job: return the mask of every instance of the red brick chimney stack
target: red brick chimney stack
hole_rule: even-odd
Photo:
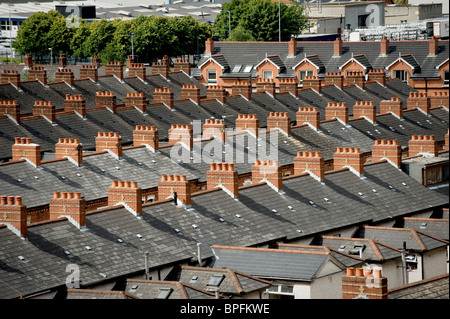
[[[141,92],[139,93],[127,93],[126,97],[125,98],[125,107],[135,107],[143,113],[146,113],[147,101],[143,93]]]
[[[386,57],[388,53],[389,49],[389,39],[385,36],[383,36],[381,41],[380,42],[380,56],[382,57]]]
[[[430,155],[436,157],[438,157],[439,152],[438,141],[436,140],[434,135],[411,135],[411,139],[408,143],[408,156],[410,157],[418,155],[426,155],[424,156]]]
[[[142,189],[138,185],[137,181],[120,181],[114,180],[111,187],[108,188],[108,206],[111,207],[118,205],[124,205],[125,208],[137,217],[142,217]]]
[[[24,63],[26,67],[31,67],[33,64],[33,59],[31,55],[29,54],[25,54]]]
[[[55,191],[52,199],[50,199],[49,203],[50,221],[58,218],[65,217],[74,225],[79,229],[85,229],[86,225],[86,201],[82,197],[80,192],[63,192]]]
[[[171,124],[171,127],[168,132],[169,138],[169,145],[174,145],[178,143],[184,144],[187,148],[192,149],[193,147],[193,130],[191,125],[175,124]]]
[[[51,122],[55,122],[56,118],[56,112],[55,107],[51,101],[35,101],[35,103],[32,108],[33,115],[38,116],[42,116],[44,117]]]
[[[327,72],[324,80],[326,85],[334,84],[335,85],[342,90],[344,86],[344,77],[341,71],[338,72]]]
[[[256,137],[260,136],[259,135],[260,122],[256,115],[257,114],[238,114],[238,116],[236,119],[235,124],[235,128],[236,132],[248,131],[249,132]]]
[[[391,113],[398,117],[399,118],[403,118],[403,103],[400,99],[399,97],[392,97],[391,100],[384,100],[380,101],[380,115]]]
[[[214,48],[214,41],[210,38],[208,38],[205,43],[205,54],[207,55],[211,55]]]
[[[430,100],[430,106],[431,108],[442,107],[449,108],[449,94],[448,92],[444,92],[440,91],[442,92],[433,92],[433,95],[429,96]]]
[[[282,191],[282,171],[278,161],[274,160],[256,160],[254,165],[252,167],[252,183],[258,183],[264,181],[278,192]]]
[[[164,104],[171,109],[173,109],[174,105],[174,95],[171,89],[166,87],[162,88],[155,88],[155,90],[153,96],[153,104],[163,103]]]
[[[312,89],[316,91],[317,93],[321,94],[322,92],[322,80],[317,76],[305,76],[302,83],[303,85],[303,89]]]
[[[0,100],[0,116],[3,115],[8,115],[15,120],[17,124],[20,124],[21,122],[20,107],[19,103],[15,100]]]
[[[375,140],[375,144],[372,147],[372,162],[377,162],[386,159],[397,168],[401,168],[402,154],[402,147],[398,144],[397,140]]]
[[[307,124],[313,127],[316,131],[319,130],[320,126],[320,113],[317,109],[316,107],[299,107],[298,111],[296,113],[296,124],[299,125]]]
[[[146,68],[143,63],[129,63],[128,70],[128,76],[131,77],[138,77],[142,80],[145,81],[146,79]]]
[[[237,81],[233,83],[231,91],[232,91],[232,95],[235,96],[241,95],[245,97],[248,100],[250,100],[252,95],[252,88],[249,82],[250,81]]]
[[[75,77],[71,69],[58,69],[55,73],[55,82],[65,82],[69,85],[74,87],[74,83]]]
[[[20,74],[15,70],[2,70],[1,77],[1,84],[5,84],[10,83],[14,85],[15,87],[20,88],[21,84],[20,78]]]
[[[386,74],[384,69],[370,69],[368,72],[368,80],[371,81],[375,81],[377,82],[384,87],[386,86]]]
[[[362,176],[364,172],[364,161],[361,151],[360,153],[360,148],[346,147],[338,147],[336,153],[335,151],[333,159],[334,163],[334,169],[337,170],[343,168],[348,168],[358,176]]]
[[[200,104],[200,87],[199,89],[198,85],[193,85],[183,84],[181,90],[180,98],[181,100],[185,100],[189,99],[193,100],[196,104]]]
[[[353,118],[355,119],[360,118],[362,117],[367,119],[372,123],[376,123],[376,107],[373,101],[356,101],[354,106],[353,107]]]
[[[334,50],[333,52],[335,57],[339,57],[341,54],[341,53],[343,46],[342,40],[340,38],[336,38],[336,40],[334,42]]]
[[[135,129],[133,132],[133,146],[147,145],[151,147],[156,152],[159,148],[159,133],[155,126],[136,125]]]
[[[96,152],[102,152],[106,150],[108,150],[114,154],[115,154],[117,158],[121,158],[122,156],[122,138],[120,137],[118,132],[98,132],[98,136],[95,138],[96,146]]]
[[[228,96],[228,92],[221,86],[215,85],[211,85],[207,87],[207,99],[215,99],[219,100],[222,104],[225,104]]]
[[[123,80],[123,66],[121,62],[119,61],[108,61],[105,67],[105,75],[115,75],[119,80]]]
[[[296,175],[300,174],[304,172],[308,172],[312,177],[323,183],[325,179],[325,174],[324,158],[322,157],[320,152],[315,152],[299,151],[294,159],[294,174]]]
[[[45,86],[47,83],[47,72],[44,68],[43,66],[31,66],[28,70],[28,79],[31,80],[37,80],[44,84]]]
[[[131,64],[134,63],[134,59],[132,55],[127,55],[126,62],[126,67],[129,68],[130,68]]]
[[[177,204],[180,203],[185,206],[191,206],[191,194],[190,185],[187,179],[186,175],[162,175],[161,180],[158,184],[158,199],[163,200],[169,198],[174,198],[176,192]]]
[[[365,79],[364,72],[362,71],[348,71],[345,80],[345,85],[348,86],[356,85],[357,86],[361,89],[364,90],[365,88]]]
[[[208,190],[220,187],[231,196],[234,198],[239,198],[239,182],[238,173],[235,169],[234,163],[210,163],[210,169],[207,173],[207,188]]]
[[[422,111],[424,113],[428,115],[430,114],[430,112],[431,104],[430,99],[426,93],[413,92],[409,92],[409,96],[407,99],[407,109],[410,110],[418,109]]]
[[[96,83],[98,82],[98,70],[96,66],[94,65],[82,65],[81,69],[80,70],[80,79],[90,78],[91,79]]]
[[[267,119],[267,130],[270,131],[273,129],[278,129],[284,132],[286,135],[291,136],[291,120],[287,112],[270,112],[270,113]]]
[[[69,157],[79,166],[81,166],[83,162],[83,148],[81,143],[80,143],[78,138],[59,138],[57,143],[55,145],[55,159],[59,159]]]
[[[256,85],[257,91],[257,93],[261,93],[266,92],[270,94],[275,97],[276,92],[275,91],[275,83],[273,79],[268,79],[258,78]]]
[[[23,204],[21,196],[0,196],[0,225],[5,225],[18,236],[23,239],[27,239],[28,235],[27,228],[27,218],[28,212],[27,207]]]
[[[177,58],[174,63],[174,71],[177,72],[182,71],[186,73],[186,74],[190,76],[191,74],[191,67],[190,63],[188,59]]]
[[[325,110],[325,116],[326,120],[329,120],[338,119],[342,122],[347,125],[348,124],[349,116],[349,112],[345,102],[328,102],[326,107]]]
[[[224,143],[226,142],[226,132],[227,126],[224,121],[225,120],[220,119],[216,119],[214,120],[210,119],[206,119],[204,124],[203,125],[202,139],[210,139],[208,138],[214,137],[220,140]]]
[[[356,268],[356,271],[353,267],[347,269],[346,275],[342,277],[342,299],[388,299],[388,291],[387,278],[383,277],[381,269],[373,269],[375,270],[366,269],[365,271],[361,268]]]
[[[279,93],[290,93],[295,96],[299,95],[298,94],[298,83],[297,79],[293,78],[292,79],[286,78],[281,78],[279,82]]]
[[[297,40],[295,38],[291,38],[288,44],[288,54],[290,57],[294,57],[297,47]]]
[[[25,159],[32,163],[33,165],[37,167],[41,166],[41,158],[40,145],[38,144],[31,143],[31,138],[25,138],[15,137],[15,144],[12,145],[12,160],[14,161],[18,160]]]
[[[64,54],[60,54],[58,60],[58,65],[60,68],[64,68],[67,64],[67,60],[65,55]]]
[[[85,117],[86,115],[86,102],[83,96],[84,95],[78,94],[72,95],[66,94],[66,97],[64,103],[64,110],[67,111],[73,111],[77,112],[80,116]]]
[[[116,95],[112,92],[107,92],[97,91],[97,93],[95,97],[95,106],[100,108],[105,107],[110,110],[113,114],[117,114],[117,100]]]
[[[433,35],[429,41],[429,56],[433,57],[437,55],[438,51],[438,46],[439,44],[438,39],[434,36]]]
[[[169,64],[168,64],[163,61],[157,61],[152,64],[152,74],[157,75],[155,74],[159,74],[161,75],[165,78],[167,79],[169,74]]]

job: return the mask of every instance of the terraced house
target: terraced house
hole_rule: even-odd
[[[193,69],[186,60],[164,58],[150,66],[133,63],[130,56],[126,64],[110,60],[102,67],[95,58],[90,66],[67,65],[62,55],[59,66],[35,66],[30,58],[25,65],[2,66],[0,92],[0,239],[0,298],[25,298],[190,299],[349,298],[389,298],[387,287],[400,291],[410,285],[448,274],[448,236],[443,235],[448,227],[448,90],[444,81],[448,66],[448,41],[431,40],[422,42],[364,43],[373,50],[356,43],[329,42],[316,44],[291,41],[279,43],[219,43],[208,40],[206,51],[198,67]],[[361,273],[383,283],[374,295],[365,289]],[[395,72],[400,64],[416,66],[405,80]],[[361,285],[358,291],[350,291],[354,285]],[[438,48],[430,55],[433,44]]]

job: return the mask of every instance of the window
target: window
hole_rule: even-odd
[[[417,270],[417,256],[415,255],[406,255],[405,259],[406,261],[406,265],[407,271],[412,271]]]
[[[207,285],[212,286],[219,286],[224,278],[224,275],[213,275],[210,279]]]
[[[300,70],[299,73],[299,84],[302,85],[303,81],[306,76],[313,76],[313,71],[309,70]]]
[[[404,70],[394,70],[392,74],[393,78],[395,79],[399,79],[403,82],[407,82],[409,76],[408,71]]]
[[[170,295],[173,290],[172,288],[161,288],[155,297],[155,299],[167,299]]]
[[[352,249],[349,252],[350,255],[358,255],[364,251],[365,247],[365,245],[354,245]]]
[[[273,74],[272,70],[263,70],[263,79],[273,79]]]
[[[443,85],[445,86],[449,86],[450,81],[449,76],[449,70],[444,70],[444,80]]]
[[[442,166],[440,166],[436,167],[428,168],[426,171],[426,186],[440,183],[443,181],[442,176]]]
[[[217,82],[217,71],[215,70],[207,70],[207,80],[208,84],[216,84]]]
[[[198,276],[192,276],[192,277],[189,283],[196,283],[198,279]]]
[[[294,286],[290,285],[273,285],[266,290],[266,293],[269,294],[269,299],[293,299],[294,297]]]

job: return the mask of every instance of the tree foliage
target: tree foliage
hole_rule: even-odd
[[[178,56],[197,53],[204,51],[204,41],[212,35],[212,27],[205,23],[200,23],[190,16],[169,18],[143,15],[129,20],[124,20],[117,19],[110,21],[103,19],[89,23],[81,19],[78,24],[67,24],[65,18],[59,13],[55,11],[44,13],[40,12],[32,15],[20,26],[17,37],[13,45],[17,52],[24,54],[28,53],[36,56],[47,55],[51,46],[55,55],[63,53],[68,56],[87,57],[99,56],[102,61],[120,61],[124,62],[127,56],[132,54],[132,38],[131,33],[133,33],[133,44],[135,60],[150,62],[165,55]]]
[[[214,35],[218,36],[220,39],[236,41],[236,38],[241,38],[259,41],[278,41],[281,28],[281,41],[289,40],[291,36],[300,34],[302,30],[308,26],[308,20],[303,6],[295,2],[289,4],[276,2],[269,0],[233,0],[223,4],[221,12],[217,16],[214,22]],[[233,36],[233,30],[239,27],[239,30]],[[230,26],[232,31],[229,31]],[[241,36],[237,37],[238,33]]]

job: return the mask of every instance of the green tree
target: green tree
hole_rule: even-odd
[[[89,35],[86,39],[84,44],[82,47],[82,56],[88,57],[99,56],[103,62],[104,60],[104,51],[109,43],[111,42],[114,36],[115,29],[118,22],[113,22],[102,19],[102,20],[95,21],[89,24]]]
[[[251,39],[258,41],[275,41],[279,40],[279,20],[281,27],[281,40],[285,41],[289,40],[291,36],[299,34],[308,26],[308,20],[303,6],[295,2],[291,2],[290,4],[274,2],[267,0],[234,0],[223,4],[221,12],[218,14],[214,23],[214,33],[221,39],[233,40],[229,33],[229,28],[231,25],[231,30],[239,26],[245,30],[247,35],[251,33]],[[281,13],[279,19],[279,12]]]
[[[25,54],[30,54],[37,56],[47,55],[49,52],[49,48],[53,48],[53,54],[63,54],[71,55],[70,42],[74,31],[66,26],[65,19],[61,14],[54,10],[52,10],[46,13],[42,12],[35,13],[23,22],[18,30],[16,39],[13,43],[13,46],[18,53]]]
[[[255,39],[249,30],[245,29],[242,25],[239,25],[231,31],[231,34],[229,38],[230,41],[242,42],[255,41]]]

